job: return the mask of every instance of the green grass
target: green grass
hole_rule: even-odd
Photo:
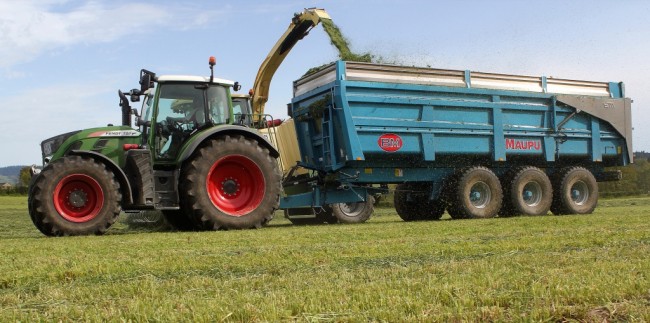
[[[595,214],[587,216],[554,216],[477,220],[450,220],[404,223],[389,209],[381,209],[367,224],[354,225],[290,226],[279,214],[269,227],[259,230],[190,233],[182,232],[149,232],[118,223],[104,236],[49,238],[42,236],[30,222],[24,197],[0,197],[0,321],[278,321],[287,320],[312,321],[650,321],[650,198],[602,200]]]

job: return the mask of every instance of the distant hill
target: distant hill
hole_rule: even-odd
[[[21,168],[26,167],[24,166],[9,166],[7,167],[0,167],[0,183],[10,183],[15,185],[18,181]]]

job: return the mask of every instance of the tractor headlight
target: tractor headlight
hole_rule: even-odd
[[[41,144],[42,155],[44,164],[50,161],[52,155],[56,152],[65,141],[72,136],[80,132],[81,131],[74,131],[67,133],[63,134],[44,140]]]

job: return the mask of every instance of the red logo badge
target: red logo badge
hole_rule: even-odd
[[[533,150],[538,151],[542,148],[540,140],[533,140],[511,139],[506,139],[506,150]]]
[[[402,138],[399,136],[395,134],[390,133],[388,134],[384,134],[379,137],[378,142],[379,147],[383,150],[389,152],[393,152],[397,151],[402,148]]]

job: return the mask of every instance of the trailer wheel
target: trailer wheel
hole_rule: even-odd
[[[583,167],[567,167],[562,170],[555,179],[554,184],[555,193],[551,207],[551,211],[556,215],[569,214],[591,214],[597,205],[598,197],[598,187],[596,179],[591,172]]]
[[[417,205],[412,201],[408,201],[409,191],[413,190],[412,189],[412,185],[408,184],[400,184],[396,186],[394,194],[394,206],[398,214],[402,220],[407,221],[414,221],[419,219],[417,212]]]
[[[361,223],[365,222],[370,218],[374,211],[374,198],[369,194],[367,194],[365,201],[348,203],[341,203],[329,205],[332,209],[332,214],[337,218],[340,223],[352,224],[353,223]]]
[[[121,196],[119,185],[114,176],[104,165],[91,159],[78,156],[67,156],[51,163],[33,180],[29,190],[28,209],[34,225],[44,234],[50,236],[76,235],[103,234],[116,220],[121,210],[120,204]]]
[[[209,230],[259,228],[265,225],[272,219],[274,210],[279,206],[280,183],[281,177],[277,163],[268,150],[253,140],[240,135],[226,135],[209,141],[197,150],[183,168],[181,179],[181,199],[186,206],[187,211],[200,228]]]
[[[552,200],[552,187],[551,182],[545,172],[536,167],[529,166],[516,169],[508,179],[506,194],[504,198],[501,214],[508,216],[521,214],[526,215],[543,215],[547,214],[551,206]]]
[[[441,200],[428,200],[422,203],[425,210],[421,218],[423,220],[439,220],[445,212],[446,207],[446,203]]]
[[[445,210],[445,204],[441,199],[433,201],[428,200],[428,190],[431,190],[425,186],[420,186],[406,183],[397,185],[394,197],[394,206],[399,216],[405,221],[432,220],[437,220],[441,218]],[[411,197],[410,201],[408,200],[409,192]],[[421,190],[422,194],[418,194]]]
[[[465,169],[456,174],[450,184],[451,190],[449,194],[450,204],[448,210],[453,219],[472,218],[490,218],[495,216],[501,208],[503,196],[502,188],[499,179],[492,171],[484,167],[478,166]]]

